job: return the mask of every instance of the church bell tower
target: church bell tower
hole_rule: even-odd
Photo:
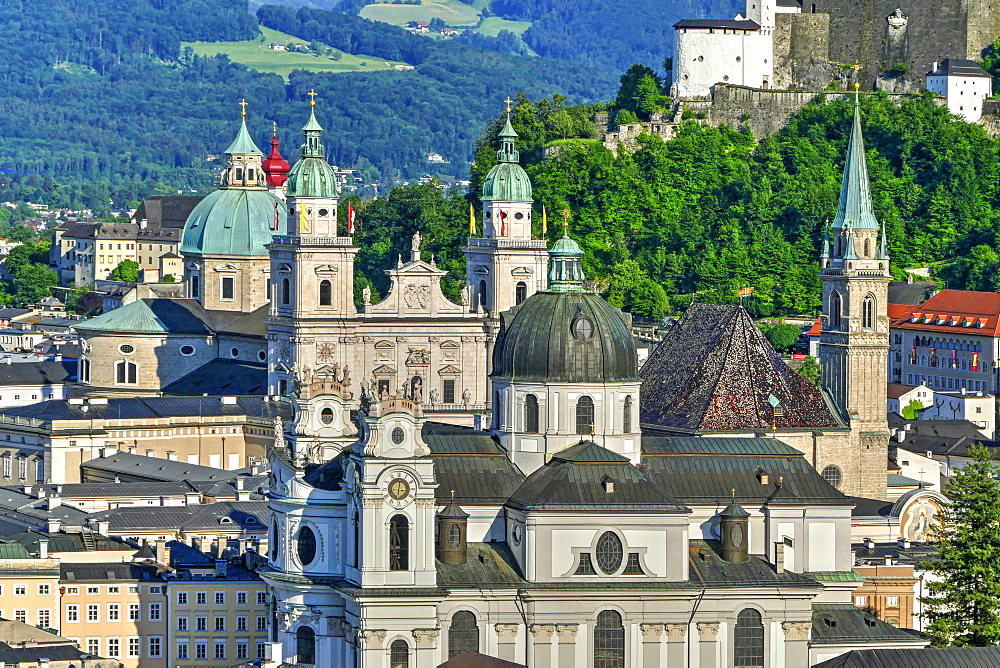
[[[819,350],[823,383],[852,428],[850,448],[826,448],[814,464],[825,478],[849,495],[880,499],[885,498],[888,433],[886,410],[886,391],[889,338],[889,322],[887,313],[888,285],[891,279],[885,232],[874,216],[862,136],[857,97],[837,214],[824,239],[821,267],[823,316]]]

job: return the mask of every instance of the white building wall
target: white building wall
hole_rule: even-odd
[[[718,82],[762,88],[769,86],[773,76],[773,38],[769,31],[737,32],[718,29],[682,29],[677,31],[677,46],[674,71],[675,96],[681,98],[703,98],[710,95],[712,87]]]
[[[929,90],[946,97],[948,110],[952,113],[961,117],[968,122],[975,123],[981,118],[983,101],[992,94],[992,79],[987,77],[969,77],[936,75],[926,77],[926,86]]]

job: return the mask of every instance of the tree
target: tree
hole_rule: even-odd
[[[15,305],[20,306],[25,306],[37,303],[42,299],[51,295],[53,286],[57,281],[57,273],[44,264],[34,263],[21,268],[10,282],[13,293],[12,298]]]
[[[112,279],[116,281],[129,282],[137,282],[139,278],[139,265],[134,261],[129,259],[125,259],[116,266],[112,273]]]
[[[174,275],[170,274],[166,274],[161,278],[161,282],[168,283],[172,283],[176,282],[176,278]]]
[[[772,345],[778,352],[787,353],[796,342],[802,333],[801,329],[794,325],[780,323],[772,325],[762,325],[761,329]]]
[[[806,378],[815,385],[819,386],[821,382],[822,368],[818,361],[813,356],[808,356],[798,370],[798,373],[802,376]]]
[[[929,580],[927,586],[930,594],[922,599],[929,622],[927,630],[932,637],[934,646],[994,646],[1000,643],[1000,481],[1000,468],[993,463],[990,449],[977,442],[967,450],[973,461],[964,467],[956,469],[948,490],[950,502],[944,508],[935,531],[937,542],[936,559],[921,566],[939,577]]]
[[[918,400],[912,399],[907,406],[902,409],[902,417],[908,420],[915,420],[919,418],[919,413],[924,409],[924,405]]]

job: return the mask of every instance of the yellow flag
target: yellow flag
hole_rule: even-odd
[[[300,226],[302,232],[307,232],[306,209],[305,205],[299,205],[300,217]]]
[[[470,202],[469,209],[469,231],[470,237],[474,237],[476,234],[476,221],[475,217],[474,208]]]
[[[543,203],[543,209],[542,228],[543,236],[547,234],[547,214],[546,209]]]

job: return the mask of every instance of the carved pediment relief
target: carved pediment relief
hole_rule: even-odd
[[[388,365],[381,365],[373,369],[372,374],[375,376],[390,376],[396,374],[396,369]]]
[[[479,266],[474,270],[474,274],[478,276],[488,276],[490,272],[488,268],[484,266]]]
[[[525,278],[529,277],[533,275],[533,270],[529,267],[516,267],[511,271],[512,276],[519,278]]]
[[[228,263],[218,265],[213,268],[213,271],[220,272],[235,272],[240,270],[237,267]]]
[[[461,369],[454,365],[447,365],[438,370],[438,375],[461,375]]]
[[[426,349],[409,348],[407,358],[405,363],[409,366],[416,365],[426,365],[430,363],[430,355]]]
[[[315,273],[318,275],[335,275],[338,273],[339,269],[336,265],[320,265],[315,268]]]
[[[412,309],[416,308],[427,309],[430,303],[431,291],[430,286],[425,284],[421,285],[409,283],[404,286],[403,295],[404,301],[407,307]]]
[[[292,269],[290,265],[286,263],[278,264],[277,270],[278,272],[287,273],[291,273]]]

